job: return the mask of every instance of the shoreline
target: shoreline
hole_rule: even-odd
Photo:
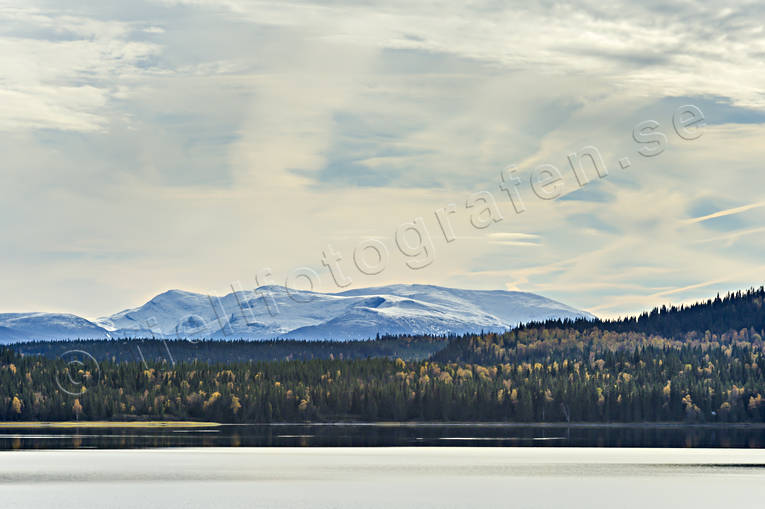
[[[0,422],[0,428],[16,428],[20,429],[29,428],[137,428],[189,428],[212,427],[220,427],[222,423],[194,421],[9,421],[7,422]]]
[[[631,422],[620,423],[574,422],[570,423],[560,422],[531,422],[527,423],[513,422],[430,422],[411,421],[393,422],[389,421],[369,422],[340,421],[334,422],[280,422],[224,423],[204,421],[8,421],[4,422],[0,421],[0,428],[11,429],[42,428],[185,428],[259,426],[313,426],[332,427],[336,426],[383,427],[486,427],[500,428],[603,429],[633,428],[638,429],[661,429],[684,428],[713,429],[731,428],[750,429],[765,429],[765,423],[695,423],[673,422]]]

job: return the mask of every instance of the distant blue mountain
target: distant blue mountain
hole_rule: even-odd
[[[44,313],[6,313],[0,315],[0,342],[7,343],[19,340],[53,340],[87,338],[95,339],[108,337],[108,331],[92,322],[72,314]]]

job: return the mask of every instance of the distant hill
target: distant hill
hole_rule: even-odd
[[[69,314],[45,313],[5,313],[0,315],[0,343],[9,343],[26,339],[49,340],[58,340],[84,338],[105,338],[109,335],[105,329],[83,318]]]

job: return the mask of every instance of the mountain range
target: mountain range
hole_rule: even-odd
[[[239,291],[220,297],[177,290],[171,290],[158,295],[143,305],[92,321],[75,315],[51,313],[0,313],[0,343],[7,343],[25,340],[47,340],[145,337],[166,338],[198,338],[259,340],[282,338],[310,340],[328,339],[337,340],[364,339],[387,334],[460,334],[484,331],[505,331],[526,322],[560,318],[579,318],[594,319],[594,315],[532,293],[497,290],[468,290],[426,285],[405,285],[401,284],[352,290],[338,293],[322,293],[288,289],[281,286],[265,286],[252,291]]]

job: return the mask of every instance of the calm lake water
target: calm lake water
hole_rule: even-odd
[[[127,450],[0,451],[0,506],[18,509],[54,507],[61,509],[80,509],[84,507],[135,508],[425,508],[502,507],[525,508],[678,508],[761,507],[765,498],[765,449],[693,449],[525,448],[517,447],[317,448],[191,448]]]
[[[97,448],[118,449],[172,447],[387,447],[395,446],[538,447],[630,447],[677,448],[693,447],[712,448],[765,448],[765,426],[730,426],[724,427],[669,425],[659,426],[636,425],[584,426],[523,425],[421,424],[304,424],[267,425],[229,425],[204,428],[86,428],[72,429],[28,428],[24,429],[0,428],[0,450],[31,449],[64,449]]]

